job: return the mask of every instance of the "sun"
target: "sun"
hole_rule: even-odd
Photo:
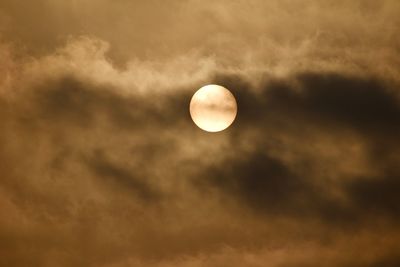
[[[209,132],[217,132],[222,131],[229,127],[234,121],[237,115],[237,103],[235,98],[231,92],[223,86],[212,84],[201,87],[193,96],[190,103],[190,112],[192,119],[197,126],[203,130]]]

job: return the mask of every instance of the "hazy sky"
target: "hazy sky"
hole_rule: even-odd
[[[155,1],[97,0],[0,0],[0,266],[37,267],[295,267],[400,267],[400,0],[349,0]],[[196,127],[189,116],[189,103],[194,91],[211,82],[230,88],[238,103],[238,115],[231,127],[221,133],[207,133]]]

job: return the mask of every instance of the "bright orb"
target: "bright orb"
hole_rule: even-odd
[[[218,85],[211,84],[201,87],[193,96],[190,103],[190,114],[195,124],[204,131],[211,132],[219,132],[229,127],[235,119],[237,114],[237,103],[232,93],[227,89]]]

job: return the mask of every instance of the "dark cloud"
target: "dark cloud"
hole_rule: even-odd
[[[152,202],[159,199],[160,195],[156,189],[146,183],[146,177],[135,177],[135,170],[122,167],[111,163],[106,160],[101,158],[103,156],[96,156],[93,158],[88,160],[87,163],[88,166],[97,178],[104,181],[106,185],[117,186],[123,190],[127,190],[129,192],[133,191],[134,195],[138,195],[142,199],[147,202]]]
[[[250,90],[251,86],[237,78],[225,77],[219,77],[215,79],[235,90],[241,111],[239,119],[246,123],[263,122],[274,116],[281,116],[281,119],[292,120],[309,121],[317,123],[327,127],[346,127],[367,135],[382,132],[380,133],[397,135],[399,128],[400,106],[395,93],[398,89],[377,78],[360,77],[337,73],[300,73],[291,78],[269,80],[262,85],[260,91],[255,93]]]
[[[398,192],[400,188],[400,175],[398,174],[386,174],[386,176],[358,180],[349,185],[348,184],[347,192],[355,203],[360,211],[369,215],[382,216],[393,216],[396,221],[400,215],[400,209]]]
[[[186,120],[186,103],[189,98],[186,94],[182,96],[177,96],[172,100],[168,100],[169,95],[159,96],[155,96],[149,99],[138,96],[125,98],[127,97],[113,93],[113,86],[101,85],[102,86],[82,82],[73,77],[66,77],[52,82],[45,81],[43,85],[38,87],[31,101],[38,104],[38,112],[37,117],[53,123],[58,121],[67,122],[83,127],[90,127],[97,117],[104,115],[112,125],[121,129],[142,129],[150,127],[162,128],[185,118]]]
[[[396,192],[400,190],[398,169],[396,165],[387,165],[389,159],[383,155],[376,155],[373,148],[379,147],[387,152],[398,153],[400,149],[397,139],[399,132],[400,104],[391,87],[384,82],[374,78],[352,77],[335,73],[303,73],[289,79],[267,81],[258,91],[238,78],[232,77],[220,77],[216,80],[234,89],[239,102],[239,114],[237,123],[232,129],[232,149],[239,155],[241,150],[236,145],[247,127],[258,132],[252,142],[257,144],[254,151],[244,156],[238,156],[235,160],[229,159],[221,165],[213,166],[200,175],[200,179],[206,176],[211,184],[241,202],[245,202],[259,212],[270,214],[308,218],[316,217],[333,223],[344,222],[353,225],[360,222],[370,216],[380,216],[397,217],[399,206]],[[368,164],[379,171],[366,177],[350,177],[350,181],[335,169],[334,162],[328,171],[340,181],[340,186],[320,183],[326,179],[326,174],[316,174],[312,172],[313,168],[319,161],[318,157],[310,159],[304,154],[301,161],[294,163],[275,156],[270,152],[271,148],[276,147],[281,150],[293,150],[286,144],[282,144],[276,136],[289,130],[289,135],[301,140],[303,136],[302,132],[319,132],[329,136],[336,136],[340,131],[354,132],[367,148]],[[345,197],[346,202],[332,194],[330,186],[337,187]],[[338,160],[352,161],[351,157]],[[300,150],[296,153],[306,153]],[[387,141],[384,145],[382,139]]]
[[[399,256],[395,255],[389,255],[385,256],[375,262],[369,265],[372,267],[384,266],[391,267],[399,266],[400,262]]]
[[[6,120],[7,131],[2,133],[2,142],[13,144],[16,134],[21,145],[3,147],[2,158],[12,152],[7,164],[32,169],[29,174],[1,169],[8,177],[2,183],[18,209],[35,211],[34,218],[45,225],[52,221],[66,220],[77,225],[85,212],[94,214],[78,230],[67,229],[62,232],[83,231],[96,220],[104,220],[111,216],[108,205],[114,210],[128,209],[133,215],[114,215],[111,224],[115,227],[125,227],[125,220],[138,213],[147,218],[135,224],[136,229],[125,232],[133,240],[144,244],[135,246],[138,250],[137,257],[164,259],[169,256],[206,251],[226,244],[234,248],[273,245],[256,236],[266,230],[248,230],[249,222],[242,221],[238,214],[250,211],[251,223],[267,223],[271,220],[293,220],[300,225],[294,229],[310,232],[305,227],[309,221],[318,222],[317,233],[341,231],[349,233],[360,227],[370,227],[362,223],[373,218],[378,218],[388,224],[395,223],[399,213],[397,192],[400,188],[394,154],[400,150],[393,136],[398,132],[397,119],[400,112],[392,87],[380,80],[332,73],[304,73],[285,79],[269,79],[258,87],[246,82],[241,76],[218,76],[216,82],[230,87],[238,100],[239,115],[234,125],[226,131],[212,135],[199,131],[190,121],[187,110],[190,93],[162,94],[156,98],[137,95],[125,96],[115,92],[112,86],[96,84],[71,76],[43,82],[30,93],[20,95],[9,103],[3,102],[1,116]],[[318,150],[307,150],[321,142],[316,136],[323,136],[334,140],[346,139],[337,145],[339,150],[353,145],[345,138],[348,133],[354,133],[365,151],[366,162],[374,171],[365,170],[364,175],[341,172],[341,158],[325,160]],[[193,211],[193,205],[200,205],[197,199],[219,199],[224,200],[223,209],[213,207],[223,218],[202,217],[212,215],[211,211]],[[91,255],[100,249],[94,243],[101,235],[105,242],[116,237],[116,246],[125,250],[132,246],[131,242],[125,243],[115,236],[103,236],[100,230],[93,230],[88,243]],[[180,217],[180,230],[173,230],[176,225],[147,223],[154,214],[148,210],[156,210],[162,221],[168,221],[175,216]],[[381,137],[386,141],[384,150],[392,153],[379,159],[374,153],[376,147],[382,147]],[[75,241],[65,240],[55,247],[42,241],[56,250],[70,249]],[[186,221],[191,213],[200,220],[190,227]],[[168,249],[162,249],[161,237],[175,244]],[[145,233],[159,236],[152,241],[143,241]],[[236,224],[223,229],[218,226],[230,220]],[[196,146],[195,153],[175,152],[190,149],[186,146]],[[22,148],[29,150],[31,161],[22,154]],[[77,190],[77,186],[82,188],[72,197],[68,190]],[[213,152],[206,151],[221,144],[221,149]],[[183,249],[184,242],[191,242],[190,249]],[[191,203],[179,208],[175,202]],[[297,235],[288,235],[295,242],[299,242]],[[109,198],[107,206],[98,199]],[[274,238],[277,245],[288,242]],[[322,143],[322,149],[331,150],[330,146]],[[295,155],[294,160],[286,157],[286,153]],[[90,265],[97,261],[93,259],[84,262]],[[199,232],[189,234],[192,226]],[[107,254],[103,260],[107,262],[112,255]],[[89,196],[90,201],[82,196],[83,191]],[[376,261],[392,261],[383,257]],[[66,190],[63,194],[57,195],[58,190]],[[29,131],[29,140],[25,136],[25,131]],[[332,242],[317,238],[318,242]],[[239,229],[244,233],[232,234]],[[306,260],[307,267],[314,264]],[[303,140],[294,142],[291,146],[290,140]],[[119,257],[127,257],[124,251]],[[228,143],[222,146],[221,139]],[[354,163],[351,157],[345,160]],[[211,145],[204,150],[205,143]],[[353,262],[347,266],[358,266]],[[80,254],[73,248],[74,255]],[[17,246],[14,250],[25,249]]]
[[[216,186],[233,198],[237,199],[239,203],[245,203],[254,209],[257,214],[272,216],[295,217],[299,219],[317,218],[329,222],[336,221],[344,221],[348,223],[356,219],[354,212],[330,195],[329,189],[321,187],[314,183],[313,177],[305,175],[300,176],[292,172],[287,164],[276,159],[270,158],[267,153],[257,152],[245,159],[231,162],[226,162],[223,169],[209,169],[204,176],[208,176],[211,181],[212,186]],[[259,150],[263,150],[262,146]]]

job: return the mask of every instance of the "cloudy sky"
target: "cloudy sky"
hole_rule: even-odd
[[[396,0],[310,0],[164,1],[92,0],[0,0],[0,266],[77,267],[318,267],[400,267],[400,2]],[[230,128],[218,133],[208,133],[198,128],[189,117],[189,101],[198,88],[211,82],[230,88],[238,103],[238,116]]]

